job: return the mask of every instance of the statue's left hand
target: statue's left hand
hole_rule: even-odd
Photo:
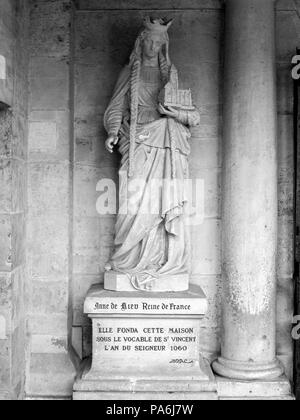
[[[164,107],[162,104],[159,104],[158,108],[159,112],[163,115],[166,115],[172,118],[177,119],[179,116],[179,111],[172,107],[167,107],[169,108]]]

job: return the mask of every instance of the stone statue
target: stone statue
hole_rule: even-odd
[[[153,19],[148,17],[144,21],[144,27],[137,39],[128,65],[123,69],[117,82],[113,96],[104,117],[104,123],[108,136],[106,143],[107,150],[112,154],[114,146],[118,144],[122,156],[120,172],[120,210],[128,201],[128,197],[135,198],[134,205],[124,211],[119,211],[116,226],[115,251],[110,261],[106,266],[105,287],[110,290],[137,290],[157,292],[183,291],[189,289],[189,229],[185,222],[185,208],[187,201],[187,192],[184,187],[184,180],[189,179],[188,157],[190,153],[189,139],[191,135],[188,127],[198,125],[200,121],[199,113],[192,103],[191,92],[179,89],[177,70],[170,60],[168,30],[173,22],[162,19]]]

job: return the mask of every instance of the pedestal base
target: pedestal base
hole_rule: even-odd
[[[90,359],[83,364],[81,373],[75,383],[73,397],[74,400],[217,400],[216,383],[208,362],[202,359],[201,364],[202,371],[207,373],[208,380],[197,380],[193,377],[180,378],[175,376],[166,379],[163,374],[158,377],[137,377],[132,370],[128,372],[126,376],[112,378],[104,377],[96,379],[90,379],[89,373],[91,369],[92,360]]]
[[[252,363],[245,363],[227,360],[223,358],[219,358],[218,360],[213,363],[213,368],[215,373],[222,377],[239,380],[251,381],[252,380],[270,380],[278,378],[282,376],[284,372],[284,368],[278,360],[276,360],[272,363],[267,365]]]
[[[89,314],[93,324],[93,353],[90,365],[84,367],[74,386],[74,399],[188,399],[217,399],[216,384],[209,363],[204,360],[200,354],[200,330],[199,319],[206,313],[207,301],[201,289],[192,285],[188,292],[178,293],[153,293],[141,292],[125,293],[107,291],[98,286],[90,291],[85,302],[85,313]]]
[[[228,379],[226,378],[216,377],[218,396],[218,400],[290,400],[294,400],[292,393],[291,385],[288,379],[284,376],[273,380],[245,381]]]
[[[155,279],[149,283],[145,283],[144,287],[144,291],[149,292],[177,292],[188,291],[189,287],[189,274],[180,274],[182,275],[164,276],[160,276],[156,281]],[[107,271],[104,276],[104,287],[106,290],[122,292],[135,292],[138,290],[133,286],[130,275],[114,271]]]

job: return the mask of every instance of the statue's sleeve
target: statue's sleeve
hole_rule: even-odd
[[[188,111],[187,115],[188,125],[188,126],[193,127],[198,126],[200,123],[200,114],[197,108],[196,110],[196,107],[194,111]]]
[[[121,126],[124,113],[126,105],[126,95],[129,89],[130,71],[129,67],[127,65],[122,71],[117,82],[112,98],[106,111],[104,117],[104,126],[106,130],[109,135],[117,136],[119,132]]]
[[[180,110],[178,113],[178,115],[177,120],[184,125],[191,127],[194,127],[199,125],[200,123],[200,115],[199,111],[195,108],[194,110]]]

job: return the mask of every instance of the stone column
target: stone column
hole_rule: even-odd
[[[226,0],[225,90],[224,95],[224,122],[223,225],[223,320],[222,355],[213,365],[214,370],[218,375],[229,378],[242,380],[271,379],[281,376],[283,370],[276,358],[275,325],[276,275],[277,217],[277,165],[276,142],[276,84],[275,61],[275,23],[274,0]]]

